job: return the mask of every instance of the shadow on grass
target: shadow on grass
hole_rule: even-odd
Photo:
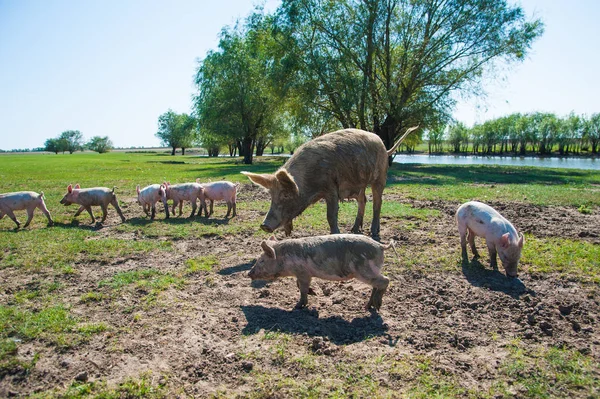
[[[261,329],[268,331],[275,331],[294,334],[301,334],[305,333],[310,336],[319,336],[328,337],[330,341],[338,345],[359,342],[377,336],[386,336],[387,326],[379,314],[373,311],[369,316],[359,317],[349,321],[337,316],[332,316],[325,318],[319,318],[318,311],[314,309],[293,310],[289,311],[278,308],[269,308],[259,305],[241,307],[249,324],[241,331],[245,335],[257,334]]]
[[[478,260],[474,259],[470,261],[463,260],[462,265],[462,270],[463,274],[469,283],[475,287],[483,287],[495,291],[502,292],[516,299],[526,293],[534,293],[526,288],[524,284],[521,280],[516,278],[514,279],[509,278],[499,271],[487,268]]]
[[[422,181],[429,185],[443,185],[461,183],[522,184],[544,184],[551,185],[581,183],[579,184],[590,183],[597,180],[592,171],[586,171],[580,170],[502,166],[496,165],[434,165],[412,164],[395,164],[389,169],[388,178],[388,183],[397,185],[418,183]]]
[[[230,267],[225,268],[218,271],[217,273],[221,275],[230,275],[236,273],[244,272],[250,270],[254,263],[254,261],[250,261],[245,263]]]
[[[52,228],[72,229],[76,229],[92,231],[98,231],[109,226],[106,226],[97,220],[95,223],[87,222],[81,222],[78,220],[73,220],[68,223],[54,222]]]
[[[229,218],[219,219],[202,217],[198,216],[189,217],[184,215],[180,216],[172,216],[168,219],[164,218],[156,218],[153,220],[148,217],[137,217],[128,219],[123,223],[129,224],[135,226],[145,226],[154,223],[164,223],[174,225],[179,225],[193,223],[199,223],[203,225],[207,225],[211,226],[218,225],[228,225],[231,219]]]

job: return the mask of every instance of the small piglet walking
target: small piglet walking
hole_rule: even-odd
[[[332,281],[344,281],[355,278],[373,287],[370,299],[366,305],[367,310],[373,307],[379,311],[382,303],[382,297],[388,287],[389,279],[381,274],[381,270],[384,260],[384,250],[394,245],[393,240],[386,246],[381,244],[366,236],[351,234],[336,234],[278,241],[273,238],[260,244],[264,252],[255,263],[248,275],[252,280],[273,280],[279,277],[293,276],[297,278],[297,282],[300,292],[300,299],[296,306],[298,309],[307,306],[311,280],[314,277]]]
[[[80,205],[80,207],[73,217],[79,216],[83,210],[87,210],[92,220],[93,224],[95,220],[91,207],[92,206],[100,206],[102,210],[103,216],[101,222],[102,224],[104,222],[107,216],[108,204],[111,204],[116,210],[124,223],[126,220],[120,208],[113,188],[112,190],[105,187],[100,187],[81,189],[79,183],[73,188],[71,184],[67,188],[67,192],[60,202],[62,204],[66,206],[70,205],[74,203]]]
[[[204,191],[204,200],[210,202],[210,212],[207,212],[206,203],[202,202],[201,207],[203,205],[206,217],[212,215],[213,211],[213,204],[215,200],[224,200],[227,205],[227,211],[226,218],[228,218],[232,210],[232,217],[236,217],[236,202],[237,188],[239,187],[239,183],[235,184],[228,181],[215,181],[217,182],[203,183],[201,185]],[[198,184],[200,179],[195,179]],[[201,215],[202,210],[200,210]]]
[[[24,226],[24,228],[28,227],[32,219],[35,208],[40,209],[46,216],[48,220],[48,226],[53,226],[53,221],[44,201],[44,196],[43,192],[39,194],[31,191],[23,191],[11,193],[0,194],[0,219],[7,215],[16,223],[18,229],[20,224],[13,212],[17,210],[26,210],[28,218]]]
[[[145,213],[153,219],[155,218],[156,208],[156,202],[160,201],[164,204],[164,208],[166,215],[166,219],[170,218],[169,217],[169,209],[167,202],[166,189],[165,185],[159,184],[153,184],[141,189],[139,185],[136,186],[137,194],[138,195],[137,200],[138,204],[142,206]],[[150,213],[150,208],[151,210],[151,216]]]
[[[496,254],[498,254],[508,277],[518,277],[517,268],[524,242],[524,236],[518,233],[514,226],[498,212],[491,207],[483,203],[475,201],[471,201],[461,205],[456,212],[456,218],[460,235],[463,261],[468,259],[466,244],[468,231],[468,240],[472,252],[475,257],[479,257],[474,240],[476,236],[485,238],[489,253],[492,268],[497,271],[497,265]]]

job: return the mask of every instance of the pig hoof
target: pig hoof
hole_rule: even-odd
[[[315,296],[317,295],[315,291],[311,288],[309,288],[308,295],[312,295]]]
[[[304,308],[308,305],[301,302],[299,302],[295,305],[295,309],[299,310]]]

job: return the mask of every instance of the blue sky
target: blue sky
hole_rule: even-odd
[[[155,136],[158,116],[170,108],[177,112],[190,112],[194,73],[198,59],[217,46],[217,38],[221,28],[247,15],[259,3],[255,0],[220,0],[207,6],[205,1],[107,0],[97,1],[36,0],[0,0],[0,149],[41,147],[45,140],[69,129],[81,130],[85,138],[108,135],[118,147],[159,145]],[[600,74],[596,71],[600,65],[600,47],[597,42],[600,37],[600,1],[523,0],[522,4],[527,14],[541,17],[546,25],[546,32],[533,46],[533,50],[524,62],[508,70],[501,70],[484,84],[488,94],[460,102],[455,113],[456,118],[469,124],[514,112],[547,111],[565,115],[571,111],[581,114],[600,112]],[[266,10],[273,10],[279,2],[270,0],[265,5]]]

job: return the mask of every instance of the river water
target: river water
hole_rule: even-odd
[[[402,154],[398,154],[393,158],[395,163],[441,164],[458,165],[494,165],[517,166],[527,166],[557,168],[582,169],[600,171],[600,158],[543,157],[493,156],[475,156],[453,155]]]

